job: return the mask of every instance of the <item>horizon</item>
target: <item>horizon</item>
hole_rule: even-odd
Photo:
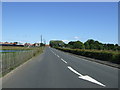
[[[11,42],[5,41],[3,42],[1,40],[0,44],[1,42],[4,43],[6,42],[9,43],[14,43],[15,42],[23,44],[28,43],[33,44],[37,43],[41,43],[41,42],[32,42],[34,43],[27,42],[15,41],[9,41]],[[63,40],[59,40],[55,39],[57,40],[51,40],[46,44],[47,46],[50,42],[51,41],[62,41],[66,44],[68,44],[70,42],[74,42],[79,41],[83,43],[83,44],[87,41],[83,42],[79,40],[72,40],[68,42],[66,42]],[[104,43],[97,40],[92,39],[88,39],[88,40],[92,40],[97,41],[103,44],[114,44],[114,45],[118,43]],[[43,43],[45,42],[42,42],[42,44]],[[119,43],[118,45],[120,46]]]
[[[3,22],[3,28],[2,35],[3,37],[2,42],[6,41],[9,42],[30,42],[28,43],[40,42],[40,35],[43,35],[43,39],[46,40],[46,41],[48,45],[50,40],[61,40],[65,42],[66,43],[70,41],[74,41],[78,40],[84,42],[90,39],[96,40],[102,43],[118,44],[118,21],[117,23],[118,17],[118,10],[117,12],[118,7],[118,3],[116,2],[66,2],[3,2],[2,6]]]

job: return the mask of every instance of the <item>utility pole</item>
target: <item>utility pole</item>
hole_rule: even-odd
[[[42,34],[41,37],[41,44],[40,44],[42,47]]]

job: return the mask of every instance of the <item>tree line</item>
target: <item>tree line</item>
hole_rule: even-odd
[[[71,41],[67,44],[65,43],[61,40],[51,40],[49,44],[51,47],[61,47],[65,48],[78,49],[84,49],[97,50],[114,50],[115,51],[120,50],[120,46],[117,44],[104,44],[98,41],[92,40],[94,39],[90,39],[85,42],[84,43],[78,40],[79,41]]]

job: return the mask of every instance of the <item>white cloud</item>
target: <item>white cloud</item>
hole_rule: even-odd
[[[80,38],[76,36],[73,38],[78,39]]]

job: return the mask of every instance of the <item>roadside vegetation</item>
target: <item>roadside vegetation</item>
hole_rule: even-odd
[[[18,47],[14,46],[16,47],[12,46],[4,46],[3,45],[2,50],[20,50],[22,51],[12,52],[2,52],[0,53],[2,65],[2,73],[1,71],[2,76],[6,75],[6,74],[17,67],[30,59],[35,56],[43,52],[44,48],[45,47],[28,47],[30,48],[26,47]]]
[[[120,46],[117,44],[113,45],[115,44],[105,44],[98,42],[100,41],[95,41],[91,39],[88,40],[84,43],[80,41],[71,41],[67,44],[66,44],[62,41],[50,41],[50,46],[63,51],[71,53],[78,55],[79,55],[92,58],[100,60],[107,61],[118,64],[120,64]]]
[[[26,47],[14,46],[2,46],[1,50],[31,50],[39,48],[37,47]]]

